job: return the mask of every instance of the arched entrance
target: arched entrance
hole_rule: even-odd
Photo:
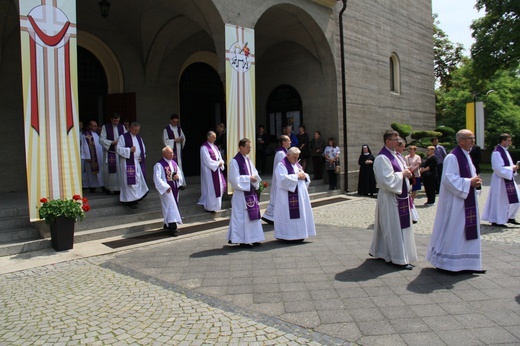
[[[270,94],[267,100],[266,111],[267,109],[267,121],[269,133],[271,136],[271,140],[276,142],[282,133],[281,130],[282,126],[289,125],[293,125],[293,130],[298,129],[299,125],[303,123],[303,109],[301,97],[297,90],[291,86],[287,85],[281,85],[274,89]]]
[[[200,175],[200,167],[199,152],[201,144],[205,141],[207,132],[211,130],[215,132],[216,124],[225,120],[225,95],[223,85],[217,72],[208,64],[198,62],[190,65],[184,70],[180,79],[180,83],[179,87],[180,93],[180,109],[181,123],[184,133],[186,133],[187,139],[183,152],[184,157],[190,159],[189,164],[183,164],[183,171],[186,176]]]
[[[103,122],[102,116],[103,112],[103,99],[108,92],[108,86],[106,74],[99,60],[89,51],[82,47],[78,46],[78,78],[79,118],[85,126],[91,120],[96,120],[100,126]]]

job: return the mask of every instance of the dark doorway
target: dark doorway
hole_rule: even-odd
[[[296,89],[288,85],[281,85],[274,89],[268,97],[266,109],[267,111],[267,130],[271,137],[271,142],[275,144],[282,133],[281,130],[282,126],[289,125],[293,125],[293,133],[297,133],[299,125],[303,123],[302,101],[300,96]]]
[[[78,46],[77,50],[78,54],[78,102],[79,118],[85,125],[91,120],[96,120],[100,126],[103,122],[103,99],[108,91],[108,86],[106,74],[100,62],[91,52],[84,48]]]
[[[180,80],[180,110],[181,126],[187,138],[183,153],[184,158],[189,158],[189,161],[183,159],[183,171],[186,176],[200,175],[200,147],[206,138],[206,133],[211,130],[215,132],[216,124],[224,122],[225,116],[225,95],[223,85],[217,72],[210,66],[204,63],[194,63],[185,69]]]

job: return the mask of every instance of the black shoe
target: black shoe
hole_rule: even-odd
[[[167,224],[163,224],[163,229],[168,229],[168,225]]]
[[[485,274],[486,272],[486,270],[484,269],[482,270],[463,270],[459,272],[461,273],[478,274]]]
[[[252,248],[253,246],[253,244],[240,243],[239,246],[245,248]]]
[[[269,220],[264,217],[260,217],[262,218],[260,219],[268,224],[273,225],[274,223],[273,221]]]
[[[174,221],[173,223],[169,223],[168,225],[168,229],[174,231],[178,230],[177,229],[177,225]]]
[[[491,223],[492,226],[502,228],[507,228],[508,226],[504,224]]]
[[[409,264],[408,264],[403,267],[403,268],[407,270],[412,270],[413,269],[413,265]]]
[[[417,224],[417,221],[413,220],[413,222],[412,220],[413,224]]]
[[[205,209],[206,212],[214,214],[216,213],[216,211],[212,211],[208,210]]]
[[[257,242],[253,243],[253,246],[258,246],[262,245],[261,242]]]
[[[518,223],[515,219],[510,219],[509,218],[508,223],[516,225],[520,225],[519,221]]]

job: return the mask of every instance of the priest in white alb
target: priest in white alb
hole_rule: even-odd
[[[277,178],[275,172],[279,162],[281,162],[286,156],[288,148],[291,146],[291,141],[290,137],[285,135],[281,135],[279,140],[280,146],[276,150],[273,162],[273,172],[271,184],[270,195],[270,199],[266,209],[261,219],[269,224],[274,224],[274,217],[275,203],[277,191]]]
[[[461,272],[484,273],[482,267],[479,211],[477,198],[479,194],[477,189],[481,188],[482,181],[477,174],[469,153],[475,142],[475,137],[471,131],[465,129],[456,133],[456,140],[459,145],[445,157],[444,162],[437,210],[433,230],[426,257],[431,264],[438,269],[454,272]]]
[[[219,150],[215,144],[216,136],[215,132],[209,131],[207,134],[207,141],[203,143],[200,149],[201,181],[201,196],[198,202],[199,205],[203,205],[205,210],[209,212],[215,212],[221,209],[222,197],[226,190],[226,181],[223,173],[225,166]]]
[[[261,179],[258,175],[258,172],[247,155],[251,152],[251,140],[244,138],[239,141],[239,151],[231,161],[229,167],[229,182],[234,190],[232,198],[232,210],[227,237],[229,244],[239,244],[244,247],[249,247],[260,244],[265,238],[260,218],[260,207],[256,191],[259,187]]]
[[[518,166],[514,164],[508,150],[512,143],[511,135],[503,132],[499,137],[499,143],[495,148],[491,156],[491,163],[493,171],[488,197],[483,211],[482,220],[490,222],[492,226],[506,228],[508,223],[516,225],[520,225],[515,219],[517,213],[520,207],[518,186],[515,181],[517,174]]]
[[[83,188],[89,188],[90,192],[94,192],[97,187],[104,187],[102,171],[103,169],[102,161],[103,157],[103,148],[99,142],[99,135],[97,134],[98,126],[96,121],[90,121],[88,125],[88,129],[83,132],[81,138],[82,141],[80,146],[81,152],[81,159],[84,160],[84,167]]]
[[[102,126],[99,142],[103,147],[103,180],[105,191],[107,194],[120,192],[120,177],[119,173],[120,157],[115,150],[119,139],[126,131],[122,123],[120,125],[120,114],[114,113],[111,117],[110,122]]]
[[[417,255],[413,230],[411,222],[410,203],[408,193],[410,188],[409,179],[412,175],[411,171],[407,169],[398,157],[396,151],[399,135],[396,131],[388,130],[383,136],[385,144],[374,161],[374,168],[375,178],[379,188],[376,208],[373,238],[369,254],[374,257],[379,258],[408,270],[414,267],[410,264],[417,260]]]
[[[145,166],[146,149],[143,141],[139,134],[140,128],[140,124],[136,122],[132,122],[127,133],[120,137],[116,149],[117,153],[120,157],[119,164],[119,169],[121,184],[120,200],[124,205],[136,210],[138,202],[145,198],[149,190],[146,183],[145,178],[146,171]]]
[[[174,154],[172,148],[167,146],[162,149],[163,158],[154,165],[154,174],[153,178],[155,186],[160,195],[162,209],[164,220],[164,224],[163,228],[173,231],[173,236],[176,236],[178,232],[177,228],[177,224],[182,224],[182,219],[179,210],[179,187],[184,178],[181,170],[173,159]]]
[[[174,159],[180,168],[182,169],[183,165],[183,159],[182,150],[184,147],[186,142],[186,138],[184,133],[181,128],[180,123],[180,117],[177,113],[170,116],[170,124],[167,125],[163,131],[163,141],[165,146],[169,146],[173,149],[174,153]],[[186,181],[183,182],[181,186],[186,186]]]
[[[298,161],[300,150],[297,146],[288,149],[286,157],[279,162],[273,176],[276,175],[277,184],[276,188],[277,190],[274,215],[274,238],[279,239],[293,241],[302,241],[310,236],[316,236],[316,230],[309,195],[307,189],[310,183],[310,178],[308,174],[304,172]]]

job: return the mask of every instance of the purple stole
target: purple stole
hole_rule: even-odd
[[[222,171],[218,168],[216,169],[218,170],[210,172],[212,173],[212,177],[213,185],[216,197],[221,197],[221,183],[224,191],[226,188],[226,182],[223,175]],[[217,156],[209,142],[205,141],[203,145],[206,147],[212,160],[217,162]]]
[[[175,171],[171,172],[171,169],[167,161],[163,158],[157,162],[160,163],[164,169],[167,184],[170,186],[175,201],[178,207],[178,192],[179,194],[178,185],[178,181],[177,181],[173,179],[178,170],[177,164],[176,164],[174,160],[172,160],[172,164]]]
[[[171,139],[175,139],[175,136],[173,131],[170,126],[171,125],[167,125],[165,129],[166,129],[168,135],[168,139],[173,140]],[[177,146],[175,142],[172,149],[173,149],[174,154],[174,159],[177,163],[177,158],[178,157],[177,150]],[[178,137],[181,137],[181,128],[178,124],[177,126],[177,129]]]
[[[127,185],[136,185],[136,170],[135,166],[134,153],[130,151],[130,157],[126,161],[126,167]],[[140,148],[141,156],[140,155],[141,160],[140,164],[143,177],[145,177],[145,155],[143,146],[143,142],[140,136],[136,135],[138,143]],[[125,147],[130,148],[133,146],[132,134],[129,131],[122,136],[125,141]]]
[[[466,240],[478,239],[477,224],[477,213],[475,195],[475,189],[471,186],[467,197],[464,202],[465,212],[465,232]],[[457,158],[459,169],[459,173],[462,178],[472,178],[469,162],[465,154],[461,148],[458,146],[450,152]]]
[[[114,145],[110,145],[107,155],[108,165],[108,172],[111,173],[117,173],[117,172],[116,150]],[[113,142],[115,138],[113,126],[111,122],[106,124],[105,125],[105,129],[108,141],[109,140]],[[124,128],[122,124],[117,124],[118,133],[120,136],[124,134]]]
[[[289,211],[290,219],[299,219],[300,217],[299,199],[298,192],[298,188],[297,186],[294,192],[288,191],[288,195]],[[294,170],[292,165],[287,158],[286,156],[282,161],[289,174],[295,174]]]
[[[287,153],[287,149],[282,146],[281,146],[277,148],[275,152],[284,151],[286,153]]]
[[[401,229],[410,228],[410,208],[409,203],[408,192],[406,183],[406,179],[403,177],[402,193],[397,196],[399,217]],[[385,147],[383,147],[378,155],[383,155],[387,157],[390,161],[395,172],[401,172],[402,170],[397,160],[399,160]]]
[[[503,179],[505,184],[507,194],[509,203],[510,204],[518,203],[519,201],[514,181],[513,179],[509,180],[510,179]],[[502,146],[498,145],[497,145],[494,151],[499,152],[503,160],[504,164],[504,166],[508,166],[510,163],[505,150]]]
[[[259,220],[260,218],[260,209],[257,194],[255,190],[253,185],[251,184],[249,191],[244,191],[245,200],[248,213],[250,221]],[[240,175],[250,175],[248,168],[248,164],[240,152],[235,155],[234,159],[237,163],[239,167],[239,171]]]
[[[91,169],[91,172],[95,174],[99,173],[99,162],[97,157],[97,153],[93,136],[91,130],[86,130],[84,133],[89,150],[90,155],[91,159],[90,165]]]

